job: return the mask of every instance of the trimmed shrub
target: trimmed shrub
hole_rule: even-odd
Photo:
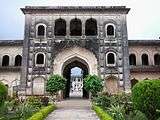
[[[95,105],[92,106],[93,109],[101,120],[113,120],[113,118],[108,115],[107,112],[106,112],[102,109],[99,107]]]
[[[49,106],[44,108],[39,111],[40,112],[43,114],[43,118],[46,118],[48,114],[54,110],[55,108],[55,106],[51,105]]]
[[[46,91],[49,92],[49,93],[52,97],[53,103],[55,101],[54,96],[58,94],[57,93],[61,90],[64,90],[66,85],[66,79],[61,76],[57,74],[55,75],[51,75],[47,81],[46,87]]]
[[[0,84],[0,106],[3,104],[6,99],[8,92],[7,88],[1,81]]]
[[[132,98],[133,104],[135,108],[135,109],[139,110],[144,113],[145,113],[145,114],[149,120],[156,120],[159,116],[160,118],[160,113],[155,110],[160,110],[160,80],[147,80],[140,82],[135,85],[132,90]]]
[[[55,105],[50,105],[46,107],[45,107],[40,110],[38,111],[40,112],[35,113],[33,116],[26,120],[42,120],[47,117],[49,113],[50,113],[54,110],[56,109]]]
[[[43,120],[43,114],[40,112],[38,112],[35,114],[30,118],[27,120]]]
[[[92,93],[92,97],[96,97],[98,92],[101,92],[103,88],[102,81],[102,79],[95,75],[87,75],[87,76],[84,80],[84,88],[87,92],[88,91]]]

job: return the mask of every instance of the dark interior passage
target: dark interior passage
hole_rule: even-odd
[[[88,76],[88,69],[86,65],[81,62],[77,60],[74,61],[66,65],[63,71],[63,75],[65,79],[66,77],[67,81],[66,88],[64,91],[64,98],[69,98],[70,96],[69,97],[70,91],[70,85],[71,87],[70,83],[72,82],[70,82],[71,78],[71,74],[74,74],[72,73],[71,73],[73,68],[77,67],[81,69],[83,71],[81,72],[84,79],[87,74]],[[83,88],[83,98],[89,98],[89,95],[87,91]]]

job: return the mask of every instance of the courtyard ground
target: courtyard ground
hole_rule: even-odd
[[[54,111],[50,114],[49,115],[46,119],[47,120],[99,120],[99,119],[96,114],[91,108],[91,102],[88,100],[73,98],[71,99],[65,100],[57,103],[57,108],[58,106],[57,110]]]

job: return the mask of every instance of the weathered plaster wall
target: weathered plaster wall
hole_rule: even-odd
[[[20,46],[0,46],[0,67],[2,64],[2,59],[4,55],[8,55],[10,60],[9,61],[9,66],[14,66],[15,60],[16,55],[21,55],[22,57],[22,48],[24,47]]]
[[[62,75],[63,69],[64,66],[63,66],[66,61],[70,59],[72,60],[72,58],[79,58],[83,60],[88,64],[89,68],[89,74],[96,74],[97,76],[98,72],[97,60],[94,54],[91,52],[83,48],[77,47],[72,48],[66,49],[58,54],[54,60],[53,72],[54,74],[58,74]]]

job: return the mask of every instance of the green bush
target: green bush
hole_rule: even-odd
[[[37,109],[42,107],[42,103],[40,97],[35,96],[31,96],[27,98],[26,103],[36,108],[37,108]]]
[[[1,81],[0,84],[0,106],[3,104],[6,99],[8,92],[7,88]]]
[[[108,112],[106,112],[101,108],[95,105],[92,106],[92,107],[98,116],[101,120],[114,120],[106,113]]]
[[[126,116],[126,120],[148,120],[144,113],[142,113],[142,112],[138,110],[133,110],[135,111],[130,112],[130,114]]]
[[[66,85],[66,79],[59,75],[51,75],[47,81],[46,87],[46,91],[49,92],[49,93],[52,97],[54,103],[55,99],[54,101],[54,95],[57,95],[57,92],[61,91],[59,90],[64,90]]]
[[[159,116],[160,118],[160,113],[155,110],[160,110],[160,80],[147,80],[140,82],[135,85],[132,90],[132,98],[133,104],[135,108],[135,109],[139,110],[144,113],[145,113],[145,114],[149,120],[156,120]]]
[[[111,105],[110,109],[109,107],[107,111],[107,112],[111,115],[114,120],[125,120],[125,113],[124,106],[122,105]]]
[[[97,95],[97,93],[102,91],[103,87],[102,83],[102,79],[95,75],[87,75],[87,76],[84,80],[84,88],[87,92],[88,91],[92,93],[92,97],[98,96]]]
[[[110,97],[109,97],[105,95],[99,95],[99,96],[93,99],[93,102],[98,106],[104,109],[105,110],[107,110],[108,107],[110,107],[111,101]]]
[[[50,105],[46,107],[45,107],[40,110],[38,111],[40,112],[35,113],[33,116],[26,120],[42,120],[47,117],[49,113],[50,113],[54,110],[56,109],[55,105]]]
[[[30,104],[23,102],[25,103],[20,104],[17,108],[16,110],[16,114],[17,118],[19,118],[20,120],[20,118],[25,120],[31,116],[32,116],[33,113],[38,111],[40,108],[33,106]]]
[[[127,94],[123,92],[118,94],[117,94],[110,97],[111,99],[111,104],[116,106],[119,105],[119,106],[123,106],[124,109],[126,114],[130,114],[128,113],[133,110],[133,106],[131,100],[131,94]]]

